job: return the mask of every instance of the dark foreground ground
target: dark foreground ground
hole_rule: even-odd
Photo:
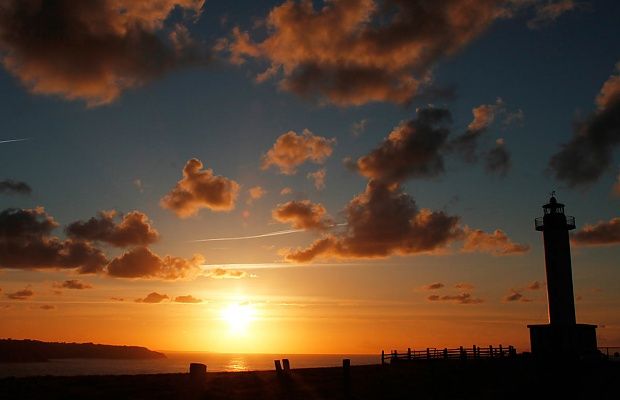
[[[532,360],[513,360],[423,361],[397,366],[359,366],[351,368],[349,381],[344,377],[342,368],[320,368],[292,370],[288,376],[279,376],[273,371],[222,373],[208,373],[205,381],[197,384],[190,381],[189,374],[175,374],[120,376],[52,377],[8,378],[0,380],[0,399],[239,399],[247,400],[262,399],[478,399],[620,399],[620,363],[539,363]]]

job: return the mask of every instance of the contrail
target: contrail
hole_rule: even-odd
[[[0,144],[15,142],[18,142],[30,140],[30,138],[23,138],[19,139],[14,139],[0,140]]]
[[[225,241],[244,240],[276,236],[292,234],[307,231],[306,229],[291,229],[287,230],[283,230],[256,235],[235,237],[213,238],[193,240],[189,242],[204,242],[221,241]],[[330,229],[337,227],[346,226],[348,223],[341,223],[329,226]]]

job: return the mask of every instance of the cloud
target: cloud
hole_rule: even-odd
[[[436,290],[445,287],[445,285],[444,284],[440,282],[436,282],[425,286],[424,287],[425,290]]]
[[[351,128],[351,133],[356,137],[360,136],[366,129],[369,120],[364,118],[354,123],[353,124]]]
[[[16,181],[10,179],[6,179],[0,182],[0,194],[6,194],[11,195],[15,194],[20,195],[27,195],[31,194],[32,190],[30,186],[26,182]]]
[[[293,192],[292,188],[288,187],[284,187],[280,192],[280,196],[281,195],[283,196],[292,194]]]
[[[300,201],[290,201],[283,204],[279,204],[272,212],[272,216],[276,221],[289,224],[295,229],[302,229],[306,230],[313,229],[323,230],[328,228],[332,221],[326,217],[326,211],[323,205],[319,203],[313,203],[308,200],[302,200]]]
[[[248,197],[247,204],[251,204],[255,201],[261,198],[267,193],[265,189],[264,189],[260,186],[255,186],[249,189],[248,190]]]
[[[561,15],[574,10],[578,7],[578,3],[573,0],[559,0],[555,1],[551,1],[536,5],[535,10],[535,16],[527,22],[527,26],[531,29],[536,29],[548,25],[558,19]]]
[[[459,51],[485,31],[497,18],[508,15],[503,3],[491,0],[449,1],[394,0],[383,2],[368,0],[342,0],[323,2],[317,10],[311,1],[287,1],[271,10],[265,21],[267,32],[263,40],[257,41],[246,32],[234,28],[227,48],[234,63],[241,64],[247,57],[266,61],[270,66],[255,79],[260,82],[273,77],[279,78],[279,88],[300,95],[343,106],[358,105],[378,101],[386,101],[402,104],[407,103],[426,85],[431,85],[433,67],[439,61]]]
[[[334,145],[337,143],[335,138],[329,139],[315,135],[307,129],[304,129],[303,133],[299,135],[292,131],[283,134],[277,138],[274,144],[263,157],[261,168],[265,170],[272,166],[279,168],[281,173],[289,175],[295,174],[297,167],[307,161],[310,161],[317,164],[322,164],[332,154]]]
[[[436,295],[431,295],[427,297],[427,300],[434,302],[449,302],[459,304],[479,304],[485,301],[482,299],[473,297],[471,293],[465,292],[460,294],[454,295],[446,295],[442,296]]]
[[[532,302],[533,300],[524,296],[521,292],[520,290],[510,289],[510,293],[505,296],[504,295],[503,301],[506,302]]]
[[[252,276],[248,272],[239,270],[233,270],[220,268],[216,268],[209,271],[206,275],[207,276],[214,279],[240,279],[247,278]]]
[[[450,132],[446,125],[452,120],[449,110],[429,107],[417,110],[416,118],[402,123],[391,131],[387,138],[375,149],[365,156],[358,159],[355,166],[359,173],[368,178],[390,182],[399,182],[408,178],[427,178],[434,177],[444,172],[444,163],[442,151]]]
[[[185,295],[187,296],[177,296],[174,300],[175,302],[182,303],[196,304],[202,302],[202,300],[194,297],[190,295]]]
[[[474,285],[466,282],[461,282],[456,284],[455,283],[454,288],[460,289],[471,290],[475,289],[474,288]]]
[[[77,221],[68,225],[65,230],[67,235],[75,239],[103,242],[118,247],[123,247],[139,245],[143,246],[156,242],[159,238],[159,233],[152,226],[148,216],[141,212],[137,211],[133,211],[123,215],[121,221],[118,223],[114,220],[117,215],[116,211],[101,211],[97,217],[93,217],[86,221]]]
[[[84,289],[89,289],[93,286],[87,283],[81,282],[78,280],[73,279],[71,280],[67,280],[63,282],[56,283],[52,286],[56,288],[71,289],[81,290]]]
[[[38,308],[40,309],[48,311],[48,310],[52,310],[56,309],[56,306],[52,305],[42,305]]]
[[[200,255],[196,254],[191,259],[169,256],[161,257],[155,254],[146,247],[136,247],[113,259],[108,265],[106,270],[108,275],[115,277],[126,278],[153,278],[171,280],[184,278],[197,273],[200,265],[204,263],[204,258]]]
[[[29,288],[27,288],[11,293],[7,293],[6,297],[12,300],[26,300],[32,297],[35,293]]]
[[[203,166],[201,161],[195,158],[188,161],[183,170],[183,177],[170,192],[163,197],[160,202],[161,206],[172,211],[179,217],[184,218],[194,215],[202,208],[207,208],[213,211],[229,211],[234,209],[240,186],[238,183],[223,176],[215,176],[212,169],[202,170]]]
[[[301,262],[309,262],[316,258],[379,258],[394,255],[408,255],[435,252],[444,248],[463,234],[458,226],[459,217],[450,216],[442,211],[433,211],[426,209],[419,210],[414,201],[396,184],[389,185],[373,180],[368,183],[365,192],[353,198],[347,206],[345,211],[347,222],[344,232],[336,234],[328,234],[316,241],[308,248],[289,251],[284,255],[288,261]]]
[[[496,140],[495,146],[485,154],[485,169],[488,173],[497,174],[500,176],[505,176],[508,172],[512,165],[511,160],[511,154],[507,151],[504,140],[505,139],[501,138]]]
[[[88,242],[72,239],[62,240],[52,235],[52,231],[59,225],[52,216],[48,215],[42,207],[31,209],[7,209],[0,212],[0,266],[5,268],[24,269],[76,269],[81,273],[91,273],[100,271],[107,263],[107,259],[101,250],[94,247]]]
[[[514,243],[503,231],[498,229],[490,234],[478,229],[471,229],[467,228],[464,230],[465,236],[462,251],[467,252],[483,252],[498,256],[521,254],[529,251],[529,245],[524,244]]]
[[[597,110],[583,120],[576,122],[572,139],[568,143],[564,144],[559,152],[552,156],[549,163],[549,167],[557,179],[566,183],[571,187],[584,186],[597,181],[610,166],[613,160],[613,151],[620,143],[620,75],[616,74],[609,77],[602,87],[596,99]],[[620,62],[616,66],[616,70],[620,72]]]
[[[308,173],[307,178],[313,181],[314,183],[315,188],[319,191],[325,189],[325,181],[327,173],[325,168],[322,168],[314,172]]]
[[[168,296],[164,294],[160,294],[156,292],[153,292],[149,294],[144,298],[139,298],[135,300],[135,302],[142,303],[149,303],[153,304],[162,302],[164,300],[169,299],[169,296]]]
[[[534,281],[527,285],[526,289],[529,290],[538,290],[542,289],[545,285],[545,283],[544,282]]]
[[[578,246],[592,246],[615,245],[620,244],[620,217],[615,217],[607,221],[599,221],[598,223],[591,225],[586,225],[581,229],[571,235],[571,239],[572,243]]]
[[[164,22],[177,5],[186,12],[197,14],[203,5],[204,0],[165,0],[148,2],[124,0],[96,0],[75,2],[70,0],[38,1],[5,0],[0,8],[0,49],[3,66],[31,92],[37,94],[56,95],[69,100],[84,100],[90,107],[109,103],[117,99],[124,90],[140,86],[175,68],[205,61],[194,46],[180,47],[175,30],[167,29]],[[168,32],[170,40],[164,39]]]

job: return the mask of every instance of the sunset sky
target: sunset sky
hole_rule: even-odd
[[[620,346],[620,23],[620,1],[488,0],[451,1],[399,0],[261,1],[189,0],[132,1],[128,0],[0,0],[0,337],[142,345],[153,349],[239,353],[370,353],[410,347],[511,344],[521,351],[530,348],[526,324],[547,322],[543,240],[533,225],[553,190],[578,223],[572,237],[573,271],[578,322],[598,324],[599,346]]]

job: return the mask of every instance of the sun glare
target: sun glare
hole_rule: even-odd
[[[254,318],[256,313],[256,311],[252,305],[248,304],[232,304],[221,310],[221,318],[227,323],[230,332],[237,335],[243,335],[247,333],[249,326]]]

